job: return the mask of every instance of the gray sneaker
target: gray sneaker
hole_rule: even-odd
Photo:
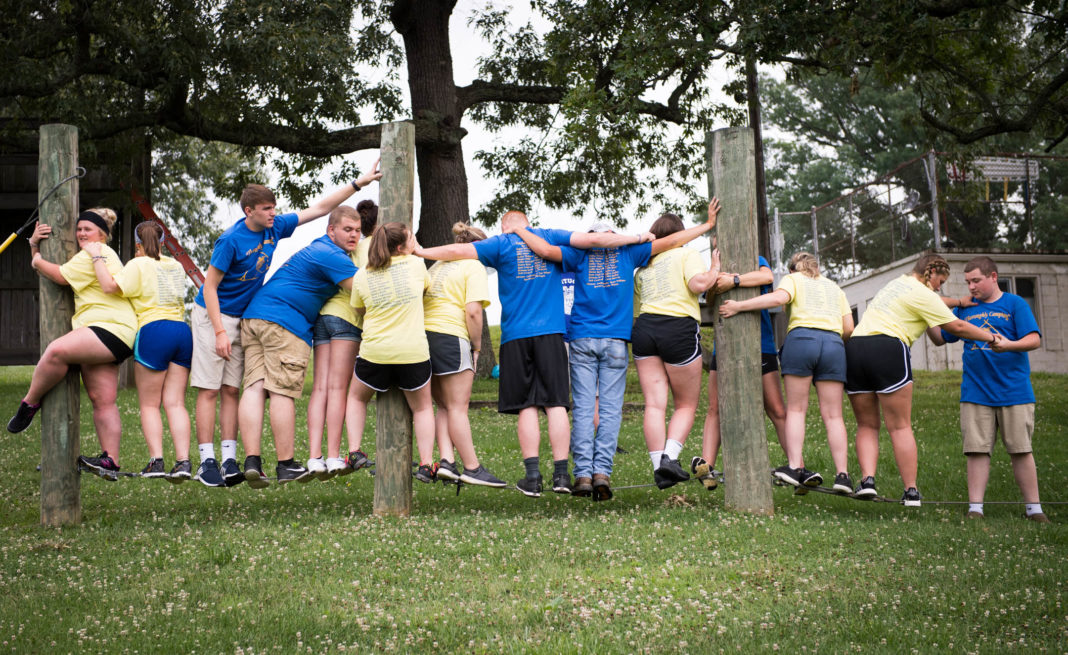
[[[186,460],[181,460],[176,463],[167,476],[167,480],[174,484],[180,484],[185,481],[191,479],[192,475],[190,462],[187,458]]]
[[[467,484],[500,488],[507,486],[506,482],[496,477],[482,465],[474,469],[464,469],[463,473],[460,475],[459,480]],[[441,467],[438,471],[438,476],[443,477]]]
[[[149,460],[148,464],[144,467],[140,473],[140,477],[151,478],[166,478],[167,474],[164,462],[162,458],[154,458]]]

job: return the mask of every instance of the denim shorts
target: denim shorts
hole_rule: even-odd
[[[362,341],[362,330],[346,320],[336,316],[320,314],[313,327],[313,346],[323,345],[333,340]]]
[[[782,348],[781,361],[781,374],[803,377],[812,377],[814,381],[832,380],[844,383],[846,379],[846,364],[845,345],[840,335],[831,331],[800,327],[788,332]]]

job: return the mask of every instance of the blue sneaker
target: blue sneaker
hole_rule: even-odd
[[[194,478],[206,486],[211,487],[221,487],[226,485],[221,474],[216,459],[209,458],[202,461]]]
[[[238,485],[246,481],[243,473],[234,458],[224,460],[222,464],[222,476],[226,486],[231,487]]]

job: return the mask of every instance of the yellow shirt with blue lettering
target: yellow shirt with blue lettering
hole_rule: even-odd
[[[821,275],[815,278],[799,273],[793,273],[782,278],[778,288],[790,294],[791,299],[787,306],[789,313],[787,332],[798,327],[812,328],[831,331],[841,335],[843,332],[842,317],[851,313],[846,295],[833,281]]]
[[[122,295],[129,300],[137,316],[138,328],[156,320],[184,321],[185,272],[180,263],[170,257],[161,255],[159,261],[147,256],[134,257],[115,277],[115,281],[122,290]]]
[[[939,295],[910,274],[905,274],[884,286],[868,304],[852,336],[886,335],[896,337],[909,346],[924,333],[927,328],[948,323],[956,319]]]
[[[361,268],[354,276],[351,303],[357,309],[364,308],[364,336],[359,355],[364,360],[378,364],[406,364],[423,362],[429,360],[429,349],[424,326],[423,295],[428,286],[430,278],[422,259],[411,255],[399,255],[391,258],[390,267],[378,269]]]
[[[649,265],[640,269],[635,276],[635,305],[638,314],[652,314],[681,317],[689,316],[700,322],[700,309],[698,301],[698,295],[691,292],[687,285],[691,278],[707,270],[700,255],[696,250],[688,248],[674,248],[654,256]]]
[[[471,341],[466,322],[466,304],[474,302],[480,302],[484,308],[490,305],[487,276],[485,268],[479,261],[467,259],[448,262],[444,261],[437,262],[429,269],[430,285],[424,297],[424,324],[427,331],[451,335]]]

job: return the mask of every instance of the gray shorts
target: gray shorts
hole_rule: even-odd
[[[223,385],[241,388],[244,366],[244,356],[240,328],[241,318],[222,314],[221,319],[232,349],[229,361],[217,356],[215,348],[216,338],[215,331],[204,307],[194,303],[191,315],[191,325],[193,340],[193,351],[189,385],[200,389],[217,390]]]

